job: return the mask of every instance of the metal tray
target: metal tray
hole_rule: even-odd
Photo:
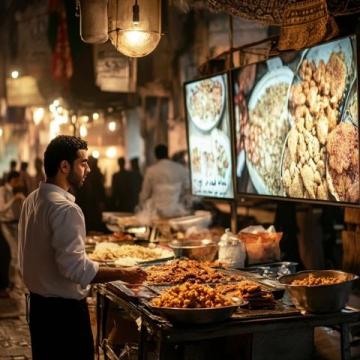
[[[218,322],[226,320],[230,318],[234,312],[238,309],[239,305],[233,305],[224,307],[212,308],[199,308],[195,309],[181,308],[168,308],[154,307],[148,303],[149,308],[153,311],[165,317],[172,322],[178,323],[193,324],[206,324]]]

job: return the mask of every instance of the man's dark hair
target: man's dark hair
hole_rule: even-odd
[[[121,169],[123,169],[125,166],[125,158],[123,157],[119,157],[118,160],[118,164]]]
[[[17,161],[15,160],[11,160],[10,163],[10,169],[14,169],[12,170],[16,169],[17,163]]]
[[[57,174],[61,161],[65,160],[69,162],[71,166],[78,156],[78,150],[87,150],[87,143],[80,138],[73,136],[59,135],[50,142],[44,154],[44,167],[46,175],[49,178],[53,177]]]
[[[20,177],[20,173],[17,171],[11,171],[7,176],[6,181],[9,183],[13,178],[17,178]]]
[[[21,162],[20,166],[20,170],[25,171],[27,170],[28,166],[28,162]]]
[[[160,144],[156,146],[154,151],[155,153],[155,155],[158,160],[168,158],[168,148],[167,146],[163,144]]]

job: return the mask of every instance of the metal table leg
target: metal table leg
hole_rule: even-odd
[[[344,360],[350,360],[351,358],[351,354],[350,341],[349,337],[350,337],[349,325],[347,324],[342,324],[340,325],[341,339],[340,343],[341,351],[341,359]]]

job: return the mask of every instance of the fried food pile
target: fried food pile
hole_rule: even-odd
[[[329,172],[336,195],[337,194],[340,201],[359,202],[359,144],[357,128],[351,123],[345,122],[341,122],[329,135],[327,145]]]
[[[289,104],[294,124],[288,135],[287,147],[285,152],[282,179],[286,194],[292,197],[327,200],[330,196],[326,179],[326,146],[329,134],[336,126],[339,120],[339,108],[345,92],[347,70],[343,52],[332,52],[328,62],[320,60],[319,64],[305,59],[300,66],[299,75],[301,80],[292,86]]]
[[[152,299],[151,304],[157,307],[182,308],[213,308],[227,306],[231,306],[232,302],[220,294],[214,289],[206,285],[197,284],[186,282],[186,283],[172,287],[162,293],[159,297]]]
[[[323,276],[314,276],[313,274],[309,274],[308,276],[302,279],[297,279],[292,281],[290,285],[305,286],[314,286],[327,285],[331,285],[341,283],[346,281],[347,279],[345,275],[337,277],[333,277],[331,276],[327,277]]]
[[[272,194],[279,195],[281,187],[281,182],[279,174],[281,155],[284,142],[289,129],[288,121],[285,115],[288,88],[288,84],[284,82],[268,87],[255,106],[249,113],[249,121],[246,125],[245,130],[245,148],[250,161],[256,168],[259,174],[266,184]]]
[[[226,297],[236,297],[240,298],[249,303],[248,306],[249,309],[273,309],[275,306],[275,301],[273,296],[271,292],[263,290],[260,285],[251,281],[245,280],[234,284],[217,285],[216,289],[218,292]]]
[[[208,264],[199,262],[195,260],[176,260],[162,265],[153,266],[146,269],[147,274],[147,282],[150,284],[177,284],[185,282],[200,283],[198,282],[207,283],[217,283],[223,281],[232,281],[241,280],[242,276],[229,274],[211,268]]]

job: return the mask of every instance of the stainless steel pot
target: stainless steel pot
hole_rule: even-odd
[[[192,240],[190,241],[186,240],[182,241],[176,240],[172,241],[169,245],[173,250],[177,258],[181,257],[185,257],[191,259],[205,261],[211,261],[215,260],[217,254],[218,248],[218,244],[211,240],[206,239],[202,240]]]
[[[352,286],[352,281],[359,277],[356,275],[335,270],[314,270],[312,271],[302,271],[295,274],[287,275],[282,276],[279,280],[280,283],[285,285],[285,287],[288,292],[293,303],[299,310],[312,313],[327,313],[339,311],[346,306]],[[292,281],[303,279],[311,274],[315,277],[332,277],[341,278],[343,281],[337,284],[313,286],[291,285]]]

